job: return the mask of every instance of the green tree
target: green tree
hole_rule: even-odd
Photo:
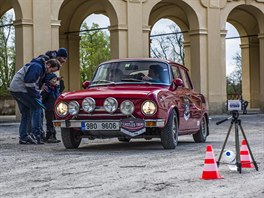
[[[104,61],[109,60],[110,56],[110,39],[109,35],[105,32],[101,30],[98,30],[99,29],[99,25],[93,23],[90,29],[87,24],[88,23],[83,23],[81,29],[82,30],[89,30],[91,31],[86,31],[81,35],[80,48],[80,67],[81,83],[86,80],[91,80],[92,77],[97,65]],[[97,30],[93,30],[93,29],[97,29]]]
[[[235,57],[233,57],[233,60],[235,60],[235,68],[233,72],[229,74],[226,78],[227,84],[227,95],[237,95],[241,96],[242,94],[242,72],[241,55],[238,53],[237,52]]]
[[[15,60],[14,31],[14,27],[6,24],[11,24],[13,21],[13,16],[10,12],[6,12],[0,19],[0,96],[2,96],[9,95],[8,88],[9,85],[15,72]]]

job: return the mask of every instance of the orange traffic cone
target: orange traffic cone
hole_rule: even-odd
[[[253,167],[251,156],[250,158],[248,147],[245,140],[242,140],[242,144],[240,148],[240,153],[241,167],[244,168],[254,168],[254,165]]]
[[[203,172],[201,177],[199,178],[202,179],[208,180],[213,179],[221,179],[224,177],[221,177],[218,171],[218,169],[214,156],[213,149],[211,145],[208,145],[206,150],[206,154],[204,162]]]

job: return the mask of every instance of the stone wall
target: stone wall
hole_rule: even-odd
[[[15,115],[15,100],[11,97],[0,97],[0,115]]]

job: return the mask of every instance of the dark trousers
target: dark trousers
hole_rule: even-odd
[[[42,110],[40,106],[35,102],[34,98],[30,97],[28,93],[18,92],[10,92],[16,101],[18,105],[21,115],[21,119],[19,129],[20,140],[26,138],[31,132],[35,137],[39,137],[41,133],[40,128],[40,122],[41,112]]]
[[[56,131],[52,121],[55,119],[54,111],[52,110],[45,110],[45,117],[46,121],[47,133],[50,133],[56,135]]]

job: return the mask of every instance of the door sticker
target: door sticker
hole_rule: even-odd
[[[184,119],[187,121],[189,119],[190,115],[190,106],[189,99],[188,98],[184,98]]]

